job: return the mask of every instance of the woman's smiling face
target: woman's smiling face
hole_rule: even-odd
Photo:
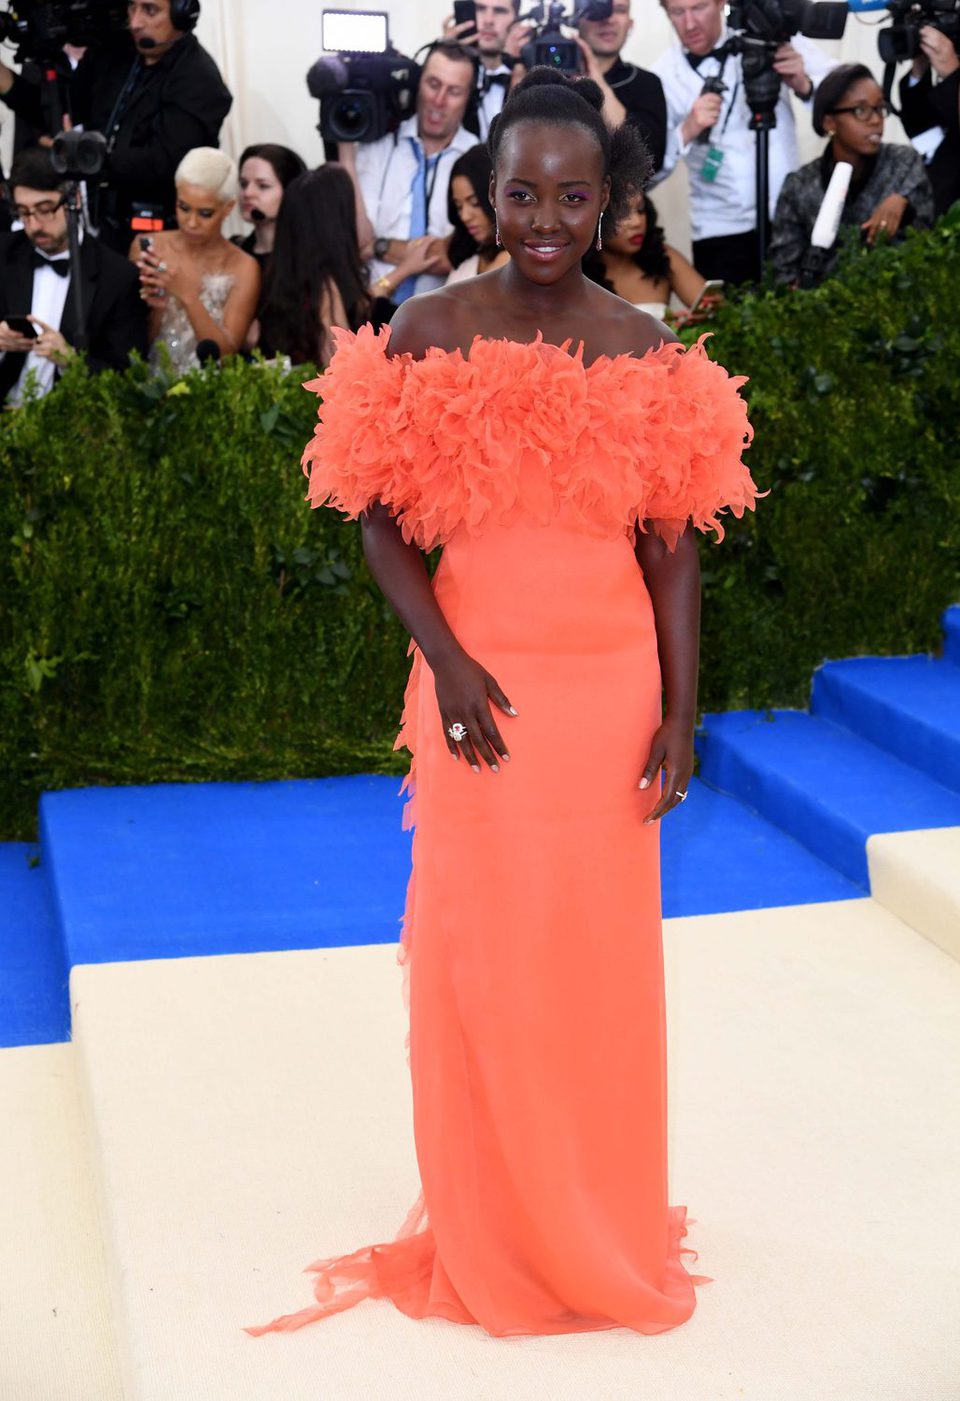
[[[609,200],[610,180],[603,172],[603,154],[595,137],[587,128],[574,123],[554,124],[529,119],[511,126],[503,136],[491,185],[491,198],[497,213],[501,240],[520,272],[535,284],[554,284],[578,265],[596,237],[599,219]]]

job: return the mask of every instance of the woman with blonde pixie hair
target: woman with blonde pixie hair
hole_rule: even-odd
[[[134,240],[129,254],[140,272],[141,294],[150,309],[150,363],[159,367],[168,356],[175,370],[183,374],[198,363],[196,352],[199,342],[215,342],[221,356],[240,351],[254,314],[260,290],[260,271],[255,259],[231,243],[222,233],[222,226],[235,204],[237,166],[226,154],[213,147],[199,147],[187,152],[175,175],[177,228]]]

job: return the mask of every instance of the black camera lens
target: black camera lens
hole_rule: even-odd
[[[371,102],[365,94],[351,93],[336,103],[330,118],[330,130],[335,140],[355,142],[362,141],[369,130],[373,116]]]

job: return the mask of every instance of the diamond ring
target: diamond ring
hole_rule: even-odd
[[[455,722],[447,730],[448,735],[456,742],[460,742],[467,737],[468,731],[465,725],[459,722]]]

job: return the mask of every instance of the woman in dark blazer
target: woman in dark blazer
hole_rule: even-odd
[[[840,239],[814,263],[808,256],[814,223],[836,163],[843,161],[853,165],[853,174],[841,216],[841,224],[858,227],[864,242],[871,247],[880,236],[895,240],[909,224],[928,228],[934,219],[933,192],[921,157],[912,147],[882,142],[887,107],[881,89],[865,65],[843,65],[831,71],[818,86],[813,105],[813,124],[818,134],[830,138],[821,156],[786,177],[776,208],[769,257],[777,282],[792,284],[817,282],[834,270],[839,253]]]

